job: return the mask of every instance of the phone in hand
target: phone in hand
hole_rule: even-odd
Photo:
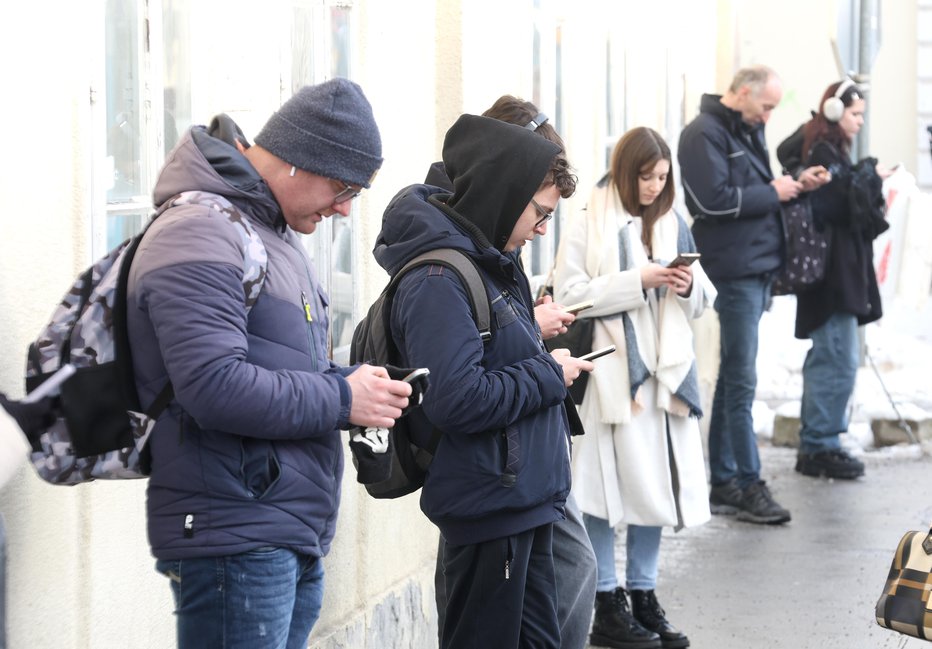
[[[581,361],[582,360],[591,361],[616,351],[616,345],[609,345],[609,346],[596,350],[584,355],[579,357]]]
[[[404,377],[402,380],[410,384],[419,379],[427,376],[431,373],[428,368],[419,368],[414,370]]]
[[[683,252],[685,253],[679,253],[675,259],[668,264],[668,267],[685,266],[690,265],[699,259],[701,255],[698,252],[694,253]]]
[[[568,313],[576,314],[581,311],[593,307],[594,305],[594,300],[588,300],[564,307],[564,311]]]

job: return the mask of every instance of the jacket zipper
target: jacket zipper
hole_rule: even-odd
[[[301,293],[301,299],[306,318],[307,326],[307,335],[313,362],[316,365],[317,360],[316,355],[316,343],[315,345],[312,329],[313,320],[311,307],[306,294],[303,290]]]
[[[301,298],[302,306],[304,310],[307,324],[307,333],[312,360],[315,370],[317,367],[317,358],[316,343],[314,339],[312,328],[313,319],[313,315],[309,299],[304,291],[301,291]],[[308,284],[313,290],[314,284],[312,280],[306,257],[300,250],[296,250],[304,266]]]

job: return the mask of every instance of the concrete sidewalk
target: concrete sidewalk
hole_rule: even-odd
[[[664,529],[657,595],[671,622],[688,634],[693,649],[932,649],[932,644],[880,628],[874,620],[874,606],[882,590],[896,546],[905,531],[927,529],[932,522],[932,457],[890,459],[869,452],[862,458],[867,466],[866,477],[853,482],[818,480],[794,473],[795,450],[768,446],[761,448],[764,476],[779,503],[791,510],[794,519],[785,526],[762,526],[739,522],[732,517],[715,516],[709,524],[677,533]],[[617,540],[618,575],[624,576],[624,533]]]

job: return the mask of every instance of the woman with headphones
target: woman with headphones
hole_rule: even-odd
[[[831,180],[811,193],[812,210],[816,228],[827,230],[830,249],[824,280],[813,288],[798,294],[795,333],[797,338],[813,340],[803,367],[804,386],[801,408],[800,446],[795,470],[807,476],[854,479],[864,475],[864,464],[841,448],[840,433],[848,431],[847,404],[854,389],[859,357],[858,326],[877,320],[883,314],[873,262],[872,240],[888,226],[883,217],[882,179],[891,173],[879,166],[875,158],[866,158],[855,165],[851,159],[851,144],[864,123],[865,101],[861,89],[849,79],[831,84],[824,92],[819,111],[796,133],[781,144],[777,153],[781,163],[791,172],[806,166],[822,165]],[[851,201],[852,193],[870,197],[875,210],[864,209],[866,201]]]

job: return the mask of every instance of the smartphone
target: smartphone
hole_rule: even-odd
[[[405,381],[403,382],[412,383],[419,378],[428,376],[430,372],[428,368],[420,368],[414,370],[407,375],[401,380]]]
[[[695,253],[679,253],[675,259],[668,264],[668,267],[687,266],[698,260],[701,255],[697,252]]]
[[[610,353],[613,353],[616,349],[615,345],[610,345],[608,346],[591,352],[580,357],[578,357],[582,360],[591,361],[601,357]]]
[[[575,314],[583,310],[590,308],[594,306],[594,300],[588,300],[571,305],[564,308],[564,312]]]
[[[34,403],[48,396],[52,396],[58,393],[62,384],[75,373],[76,369],[74,365],[69,363],[63,366],[23,398],[21,402],[28,403]]]

